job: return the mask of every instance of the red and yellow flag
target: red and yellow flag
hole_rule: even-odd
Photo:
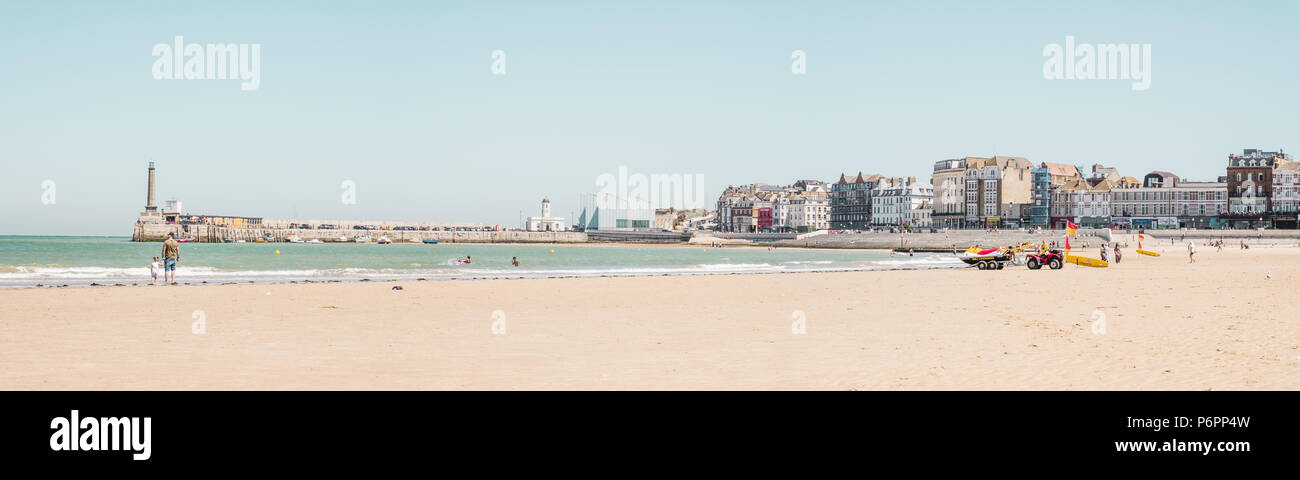
[[[1079,226],[1075,224],[1071,221],[1067,220],[1066,230],[1068,235],[1076,235],[1078,230]]]

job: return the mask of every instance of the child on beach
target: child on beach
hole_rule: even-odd
[[[1188,247],[1189,259],[1189,263],[1195,263],[1194,254],[1196,253],[1195,248],[1194,242],[1189,242]]]
[[[160,266],[159,257],[153,257],[153,260],[150,266],[151,284],[156,284],[158,274],[158,270]]]

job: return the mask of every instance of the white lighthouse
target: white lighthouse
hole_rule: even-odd
[[[551,217],[551,213],[550,202],[548,198],[544,198],[542,201],[541,217],[528,217],[527,222],[527,231],[564,231],[564,219],[557,217]]]

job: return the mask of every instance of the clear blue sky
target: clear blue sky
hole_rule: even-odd
[[[550,196],[557,215],[570,216],[579,192],[594,192],[596,177],[625,165],[633,172],[704,174],[709,202],[728,184],[837,178],[842,171],[928,178],[934,161],[967,155],[1012,154],[1039,161],[1117,166],[1124,175],[1140,176],[1156,168],[1199,180],[1222,176],[1227,155],[1245,148],[1300,149],[1298,69],[1300,2],[1170,2],[910,1],[884,2],[711,2],[707,1],[583,2],[9,2],[0,16],[0,58],[5,86],[0,98],[0,234],[126,234],[145,201],[146,164],[159,163],[159,199],[181,198],[188,212],[276,217],[481,221],[517,226],[520,210],[535,216],[540,198]],[[1132,91],[1127,81],[1051,81],[1043,79],[1043,47],[1071,35],[1081,43],[1151,43],[1153,80],[1148,91]],[[257,91],[241,91],[236,80],[153,80],[151,48],[178,35],[193,43],[261,43],[261,85]],[[339,184],[347,178],[357,182],[357,205],[341,205]],[[797,49],[807,52],[807,75],[792,75],[790,54]],[[507,75],[491,75],[491,51],[507,52]],[[41,182],[56,181],[56,204],[41,204]]]

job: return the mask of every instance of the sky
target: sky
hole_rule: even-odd
[[[158,200],[181,199],[186,213],[291,218],[477,222],[519,227],[521,215],[539,215],[541,198],[550,197],[554,215],[576,218],[579,195],[596,193],[598,176],[618,173],[702,175],[708,206],[727,185],[837,179],[842,171],[928,179],[935,161],[966,156],[1017,155],[1039,162],[1113,166],[1129,177],[1163,169],[1199,181],[1223,176],[1227,155],[1249,148],[1300,150],[1298,69],[1300,2],[1132,1],[842,1],[658,1],[256,2],[7,2],[0,17],[0,203],[0,234],[127,235],[146,201],[147,162],[158,163]],[[178,36],[186,43],[259,45],[259,88],[242,91],[239,80],[155,80],[153,48]],[[1133,91],[1130,80],[1055,80],[1044,78],[1045,46],[1065,43],[1068,35],[1078,44],[1150,44],[1151,87]],[[342,182],[353,181],[355,203],[344,203]],[[794,73],[794,51],[804,52],[804,74]],[[493,73],[498,49],[504,53],[504,74]]]

